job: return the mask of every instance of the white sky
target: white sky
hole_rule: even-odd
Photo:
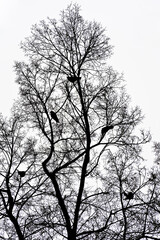
[[[103,27],[106,27],[108,35],[111,45],[114,45],[114,54],[109,63],[117,70],[124,73],[124,77],[127,85],[127,91],[132,99],[132,103],[140,106],[145,116],[144,127],[151,130],[154,140],[160,141],[160,107],[159,109],[160,96],[159,84],[160,72],[160,0],[100,0],[96,1],[90,0],[77,0],[82,10],[81,14],[86,19],[91,20],[95,20],[102,23]],[[26,37],[30,35],[30,29],[33,24],[37,23],[41,20],[44,20],[48,17],[58,19],[60,11],[66,8],[71,1],[67,0],[0,0],[0,111],[5,116],[9,115],[13,100],[17,98],[17,87],[15,83],[15,75],[13,71],[14,60],[22,60],[22,53],[18,44]]]

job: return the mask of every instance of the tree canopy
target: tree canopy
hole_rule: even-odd
[[[2,228],[0,235],[1,239],[60,239],[77,240],[84,239],[99,240],[160,239],[159,204],[159,172],[155,169],[146,169],[141,152],[143,144],[147,143],[151,138],[150,133],[139,128],[138,125],[142,122],[143,118],[140,108],[131,106],[129,97],[126,92],[123,77],[110,66],[107,61],[112,54],[112,48],[106,35],[106,31],[99,23],[84,20],[80,13],[80,7],[76,4],[71,4],[60,15],[60,20],[50,19],[32,27],[31,35],[20,45],[26,56],[26,62],[15,62],[15,69],[19,90],[20,98],[13,108],[11,120],[0,119],[0,146],[1,150],[0,159],[1,176],[0,197],[0,219]]]

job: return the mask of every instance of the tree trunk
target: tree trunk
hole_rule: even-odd
[[[14,226],[16,230],[17,236],[18,234],[18,239],[20,240],[24,240],[25,239],[21,231],[20,227],[16,218],[11,214],[10,215],[10,219]]]

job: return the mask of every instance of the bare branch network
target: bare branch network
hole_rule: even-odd
[[[20,45],[26,56],[26,62],[15,62],[15,69],[20,97],[13,107],[11,120],[0,118],[0,223],[0,239],[28,240],[36,239],[101,240],[129,240],[160,239],[160,220],[159,176],[158,169],[146,169],[141,152],[143,144],[149,142],[151,138],[150,133],[138,128],[143,118],[140,107],[130,107],[130,99],[125,90],[123,76],[117,73],[112,67],[107,65],[107,60],[112,54],[112,47],[109,43],[109,39],[104,28],[96,22],[85,21],[80,14],[80,7],[76,4],[71,4],[61,14],[58,22],[54,19],[50,19],[32,27],[31,35]],[[155,153],[159,152],[158,147],[155,142]]]

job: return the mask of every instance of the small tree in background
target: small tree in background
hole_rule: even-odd
[[[24,204],[20,201],[21,206],[20,210],[23,221],[16,218],[22,235],[20,236],[16,230],[19,239],[94,239],[125,239],[158,239],[159,230],[154,223],[158,213],[155,209],[155,181],[153,177],[153,173],[149,174],[142,163],[141,146],[150,140],[150,134],[141,130],[137,131],[137,126],[143,119],[139,107],[132,108],[124,87],[122,76],[105,63],[111,55],[112,49],[101,25],[94,22],[85,21],[80,14],[79,6],[75,4],[69,6],[65,11],[61,12],[61,17],[59,23],[54,19],[48,19],[48,23],[44,21],[33,27],[31,36],[21,45],[27,57],[27,62],[16,62],[15,66],[20,92],[22,109],[23,123],[27,121],[27,127],[36,141],[27,151],[26,166],[35,166],[23,183],[27,190],[27,198]],[[12,171],[5,169],[9,174],[3,176],[6,182],[7,176],[15,180],[16,170],[22,159],[15,156],[15,161],[11,161],[11,165],[17,164]],[[5,188],[1,191],[2,205],[6,214],[1,219],[5,219],[9,216],[10,221],[14,224],[5,205],[3,192]],[[11,184],[10,191],[6,190],[8,198],[12,189]],[[16,203],[16,198],[13,193],[12,197]],[[17,187],[15,192],[24,187]],[[28,211],[23,212],[27,206]]]
[[[36,160],[35,143],[35,139],[26,137],[26,132],[24,127],[24,123],[23,114],[14,107],[12,116],[9,121],[1,116],[0,123],[0,170],[1,168],[0,177],[0,217],[2,221],[1,226],[0,235],[1,239],[6,239],[8,234],[9,239],[25,239],[28,233],[26,233],[28,228],[32,228],[33,220],[35,219],[33,214],[36,210],[36,206],[35,202],[38,201],[39,194],[43,192],[45,181],[46,183],[46,177],[42,175],[42,167]],[[6,234],[6,238],[3,238],[5,232]],[[29,208],[32,206],[32,209]],[[33,199],[37,199],[36,201]]]

